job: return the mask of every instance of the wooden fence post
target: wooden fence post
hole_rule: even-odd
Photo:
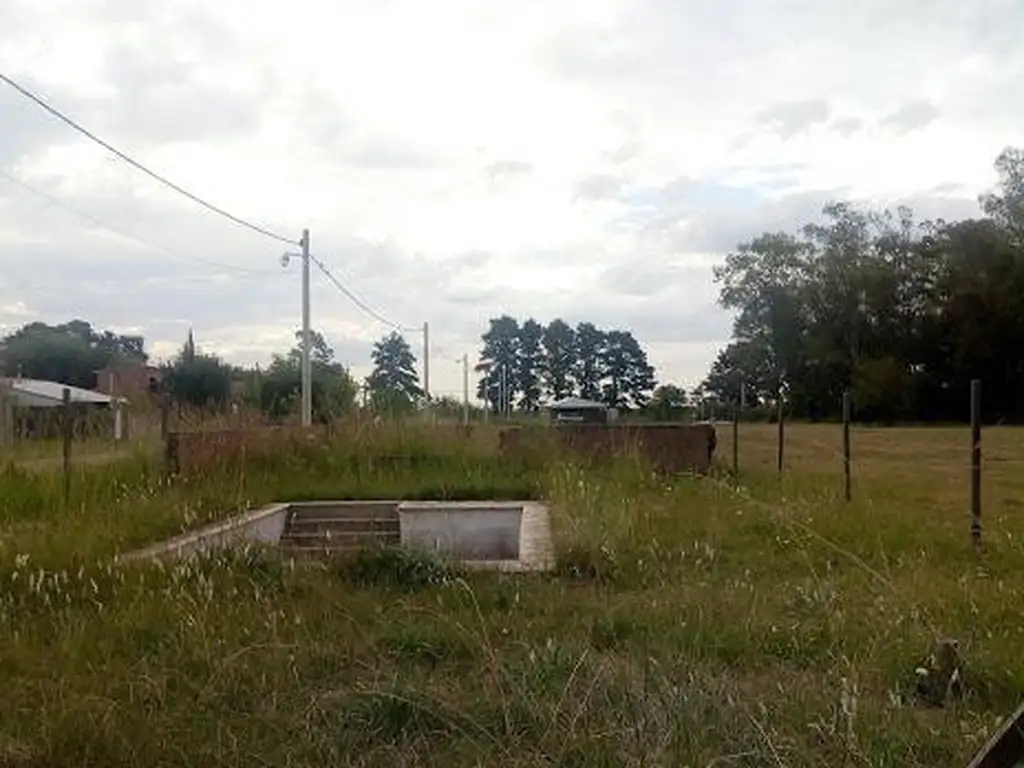
[[[852,409],[850,391],[844,390],[842,397],[842,431],[844,474],[844,496],[846,502],[850,502],[852,497],[851,480],[851,455],[850,432],[851,413]]]
[[[738,469],[739,449],[738,445],[739,437],[739,423],[742,411],[742,404],[736,404],[733,411],[732,438],[732,462],[734,479],[738,480]]]
[[[976,550],[981,547],[981,383],[980,379],[973,379],[970,385],[971,454],[971,536],[973,545]]]
[[[64,485],[64,497],[65,505],[69,504],[70,498],[71,465],[71,445],[73,437],[73,420],[71,398],[71,393],[69,387],[64,387],[62,393],[62,465]]]
[[[778,392],[777,415],[778,442],[777,449],[777,470],[780,475],[782,474],[784,461],[785,419],[785,408],[781,386]]]
[[[169,401],[166,394],[161,394],[160,399],[161,422],[160,425],[160,436],[162,441],[166,441],[169,433]]]
[[[175,433],[169,433],[166,438],[164,444],[164,454],[165,474],[168,479],[178,474],[180,468],[179,445],[179,436]]]

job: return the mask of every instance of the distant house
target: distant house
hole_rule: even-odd
[[[614,409],[610,409],[603,403],[596,401],[574,397],[569,397],[552,403],[548,408],[552,423],[605,423],[615,420],[617,413]]]
[[[130,398],[132,394],[140,394],[154,391],[158,389],[162,378],[162,373],[159,368],[141,363],[121,363],[110,365],[96,372],[97,378],[96,391],[108,396],[118,396]]]
[[[107,411],[120,400],[94,391],[46,380],[18,378],[0,378],[0,443],[5,442],[17,434],[35,437],[56,436],[60,422],[47,415],[63,405],[64,390],[68,390],[69,402],[78,407],[73,410],[79,414],[94,411]],[[114,439],[122,438],[124,426],[120,409],[114,409]]]
[[[50,408],[62,405],[64,389],[69,391],[70,402],[102,407],[111,405],[114,399],[104,394],[55,382],[33,379],[14,378],[2,380],[4,387],[11,399],[13,406],[21,408]]]

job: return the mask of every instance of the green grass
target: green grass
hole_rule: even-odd
[[[308,449],[169,486],[146,457],[75,474],[69,505],[56,478],[9,468],[0,478],[0,766],[279,765],[725,766],[962,765],[1024,692],[1021,561],[1024,523],[1011,507],[992,515],[981,559],[970,550],[963,508],[946,508],[942,478],[911,477],[904,465],[864,472],[853,504],[841,503],[825,466],[791,471],[782,482],[753,466],[739,488],[719,479],[655,478],[628,459],[590,469],[568,462],[510,462],[454,442],[435,445],[423,435],[398,444],[340,442],[328,450]],[[470,573],[405,552],[371,552],[318,567],[294,567],[258,550],[170,565],[111,566],[111,555],[275,498],[542,497],[550,502],[559,558],[554,574]],[[968,695],[945,710],[920,707],[907,694],[913,671],[937,634],[957,636],[964,647]],[[792,440],[818,440],[817,433],[792,428]]]

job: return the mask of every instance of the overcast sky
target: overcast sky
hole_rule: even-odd
[[[313,253],[365,301],[399,325],[431,324],[435,394],[461,393],[460,354],[476,355],[487,318],[503,313],[631,329],[648,350],[661,379],[695,385],[729,335],[730,317],[717,307],[711,268],[738,242],[768,230],[793,229],[834,198],[909,201],[923,216],[975,214],[975,196],[995,182],[991,164],[1003,146],[1024,144],[1024,5],[1018,0],[866,0],[850,3],[797,0],[292,0],[288,2],[168,0],[4,0],[0,5],[0,68],[120,149],[218,206],[293,238],[310,227]],[[263,362],[289,346],[300,321],[300,270],[278,263],[285,246],[244,230],[162,187],[0,84],[0,332],[33,320],[86,319],[101,327],[143,333],[154,356],[169,357],[194,327],[198,346],[237,363]],[[358,376],[368,372],[370,346],[388,327],[367,317],[322,277],[314,275],[313,321]]]

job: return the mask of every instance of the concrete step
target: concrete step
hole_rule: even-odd
[[[359,547],[377,545],[397,545],[401,542],[398,531],[390,532],[359,531],[355,532],[329,533],[325,532],[295,533],[287,533],[280,539],[280,546],[287,547],[291,546],[335,549],[349,547]]]
[[[299,560],[315,560],[338,555],[350,555],[373,548],[369,545],[325,546],[305,546],[289,545],[279,547],[279,553],[286,558],[293,558]],[[382,547],[391,545],[376,545]]]
[[[360,519],[398,520],[397,504],[390,502],[325,502],[294,508],[289,516],[292,521],[312,521],[325,520]]]
[[[279,544],[279,548],[282,553],[288,555],[316,554],[344,552],[351,552],[378,547],[396,547],[400,545],[400,540],[398,536],[365,535],[350,535],[328,538],[311,536],[307,537],[283,538]]]
[[[290,520],[285,531],[285,535],[294,534],[324,534],[329,532],[335,534],[368,532],[393,533],[398,534],[400,530],[400,524],[398,518],[337,518],[311,519],[301,517]]]

